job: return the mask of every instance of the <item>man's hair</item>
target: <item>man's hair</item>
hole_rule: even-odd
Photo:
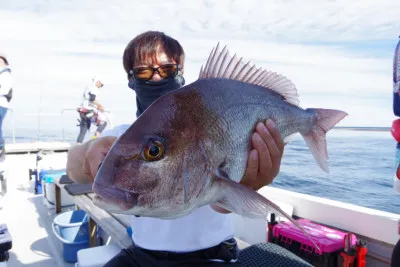
[[[2,59],[5,63],[6,65],[10,65],[9,64],[6,58],[5,57],[0,55],[0,59]]]
[[[178,41],[169,36],[162,32],[156,31],[147,31],[137,36],[129,42],[125,49],[123,56],[123,65],[129,79],[131,76],[130,71],[136,63],[144,60],[151,57],[155,60],[156,56],[158,50],[161,49],[165,52],[167,56],[175,60],[177,64],[180,64],[182,69],[184,64],[184,51],[182,47]]]

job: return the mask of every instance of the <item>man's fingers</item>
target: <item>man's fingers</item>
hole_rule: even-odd
[[[280,136],[278,131],[274,126],[268,126],[269,128],[267,128],[265,124],[259,123],[256,128],[256,131],[262,139],[263,140],[263,144],[267,147],[267,152],[272,156],[279,155],[280,153],[278,142],[281,143]],[[267,126],[270,121],[273,125],[274,125],[272,121],[268,119]]]
[[[257,132],[253,134],[253,136],[252,143],[254,148],[258,153],[259,157],[258,168],[258,176],[263,178],[267,177],[269,173],[272,166],[272,164],[270,148],[270,143],[274,143],[273,139],[272,138],[269,134],[265,127],[265,126],[260,123],[257,127]],[[259,131],[263,133],[260,134]],[[264,128],[264,130],[261,129]]]
[[[284,144],[279,132],[273,121],[269,119],[266,123],[267,130],[271,138],[267,144],[268,148],[270,152],[270,158],[271,162],[270,175],[269,179],[272,179],[266,184],[272,183],[273,180],[278,173],[279,173],[281,161],[284,149]]]
[[[253,178],[254,178],[257,176],[258,170],[258,157],[259,159],[258,153],[255,149],[251,150],[249,155],[246,172],[246,176]]]
[[[258,152],[254,149],[250,151],[250,152],[247,163],[247,167],[243,178],[241,182],[243,185],[250,186],[252,189],[254,186],[255,181],[256,183],[258,172],[258,167],[259,163],[258,156]]]
[[[91,170],[90,162],[89,158],[86,156],[85,155],[84,164],[83,162],[84,174],[92,181],[94,180],[94,176],[93,178]]]
[[[270,135],[273,139],[278,149],[280,154],[282,154],[284,149],[284,143],[277,128],[275,123],[270,119],[268,119],[266,123],[266,127]]]
[[[101,140],[104,140],[106,149],[107,151],[108,153],[108,151],[116,140],[117,140],[117,137],[113,136],[106,136],[101,138],[103,139]]]

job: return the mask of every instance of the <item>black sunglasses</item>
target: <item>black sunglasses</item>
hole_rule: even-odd
[[[181,69],[179,64],[166,64],[160,66],[156,68],[148,67],[141,67],[135,68],[129,72],[132,74],[135,79],[140,80],[146,81],[150,80],[153,76],[155,71],[156,72],[163,78],[175,77]]]

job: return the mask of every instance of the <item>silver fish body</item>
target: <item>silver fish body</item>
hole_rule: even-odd
[[[96,176],[93,189],[96,194],[95,204],[110,211],[165,219],[181,217],[204,205],[214,203],[223,208],[247,217],[266,217],[268,213],[273,212],[287,217],[300,228],[297,223],[272,202],[250,189],[240,184],[245,170],[250,149],[250,137],[257,123],[273,119],[283,140],[295,133],[301,133],[318,164],[324,171],[328,171],[325,133],[347,115],[344,111],[325,109],[303,109],[299,107],[296,88],[291,81],[281,75],[252,67],[229,55],[225,48],[220,52],[217,47],[211,54],[197,81],[167,94],[157,100],[118,138],[105,158]]]
[[[182,88],[187,94],[187,99],[193,98],[193,95],[199,94],[203,102],[203,106],[206,111],[201,114],[198,113],[198,109],[194,109],[191,117],[201,116],[203,120],[208,121],[206,129],[208,144],[205,149],[210,158],[215,159],[217,164],[225,163],[223,169],[233,181],[239,182],[243,176],[247,162],[247,157],[250,150],[250,139],[255,127],[258,122],[264,122],[268,119],[272,119],[275,122],[283,140],[295,133],[299,133],[306,135],[312,128],[316,122],[319,114],[313,109],[304,109],[286,102],[278,93],[256,85],[250,85],[239,81],[216,78],[205,78],[197,81],[190,85],[189,88]],[[192,92],[190,88],[195,88]],[[181,92],[175,92],[177,95]]]

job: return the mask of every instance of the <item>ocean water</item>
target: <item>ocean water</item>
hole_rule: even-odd
[[[396,194],[393,188],[393,179],[395,171],[395,148],[396,144],[389,131],[358,131],[334,129],[328,132],[327,139],[330,171],[328,175],[320,169],[307,147],[305,142],[300,135],[294,136],[285,148],[280,171],[278,175],[270,186],[353,204],[394,213],[400,213],[400,194]],[[20,129],[15,137],[16,142],[31,142],[35,140],[47,141],[62,140],[62,130],[43,130],[38,134],[37,130]],[[64,132],[64,140],[74,143],[78,132],[77,127]],[[9,134],[6,138],[7,142],[13,142]]]
[[[389,131],[379,132],[336,130],[331,130],[327,136],[330,174],[326,174],[319,168],[301,136],[296,136],[285,148],[280,172],[271,186],[330,199],[394,213],[400,213],[400,194],[396,194],[393,188],[393,181],[395,170],[395,148],[396,144]]]

